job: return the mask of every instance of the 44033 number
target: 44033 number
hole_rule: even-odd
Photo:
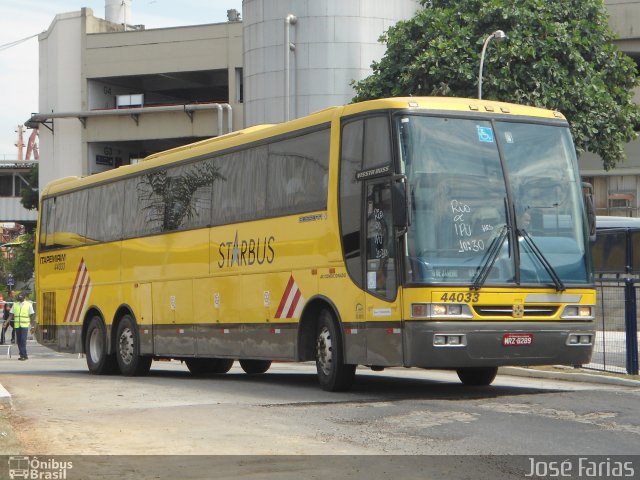
[[[445,302],[456,302],[460,303],[464,302],[469,303],[473,303],[478,302],[479,298],[479,294],[477,293],[465,292],[467,293],[461,292],[452,292],[450,293],[445,293],[440,297],[440,301]]]

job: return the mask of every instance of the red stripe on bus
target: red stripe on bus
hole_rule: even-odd
[[[287,313],[286,318],[292,318],[295,311],[299,302],[301,295],[300,289],[296,289],[295,295],[293,301],[292,301],[288,312]]]
[[[82,274],[80,278],[80,282],[78,285],[74,285],[73,303],[70,314],[69,322],[76,322],[79,315],[78,310],[80,306],[80,300],[83,295],[83,291],[85,279],[88,275],[85,264],[83,264]]]
[[[78,280],[80,276],[82,269],[84,265],[84,261],[82,258],[81,261],[79,265],[76,277],[72,289],[72,294],[69,300],[66,310],[64,318],[64,322],[68,322],[68,317],[74,297],[75,293],[75,286],[78,284]]]
[[[275,318],[281,318],[282,312],[286,304],[289,295],[294,284],[294,280],[292,275],[291,275],[284,293],[282,297],[279,305],[275,315]]]
[[[90,279],[87,271],[87,279],[86,283],[82,286],[80,290],[79,295],[80,300],[78,304],[78,308],[74,315],[74,322],[80,322],[80,316],[82,312],[82,308],[84,307],[87,296],[89,291],[90,283]]]

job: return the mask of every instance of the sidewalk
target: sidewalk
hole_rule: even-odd
[[[623,386],[640,387],[640,376],[635,376],[625,375],[565,366],[542,366],[538,367],[500,367],[498,375],[511,375],[531,378],[552,379],[565,381],[602,384]]]

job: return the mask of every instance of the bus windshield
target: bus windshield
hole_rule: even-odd
[[[493,122],[487,119],[472,119],[404,115],[397,117],[402,171],[407,177],[411,194],[412,222],[408,229],[405,252],[408,283],[440,283],[469,285],[474,288],[491,285],[524,284],[534,286],[554,286],[559,291],[572,284],[587,284],[592,280],[581,188],[574,148],[568,127],[516,122]]]

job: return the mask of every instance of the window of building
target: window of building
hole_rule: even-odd
[[[243,103],[243,68],[235,68],[235,77],[236,103]]]
[[[0,175],[0,197],[10,197],[14,196],[13,193],[13,173],[5,173]]]

